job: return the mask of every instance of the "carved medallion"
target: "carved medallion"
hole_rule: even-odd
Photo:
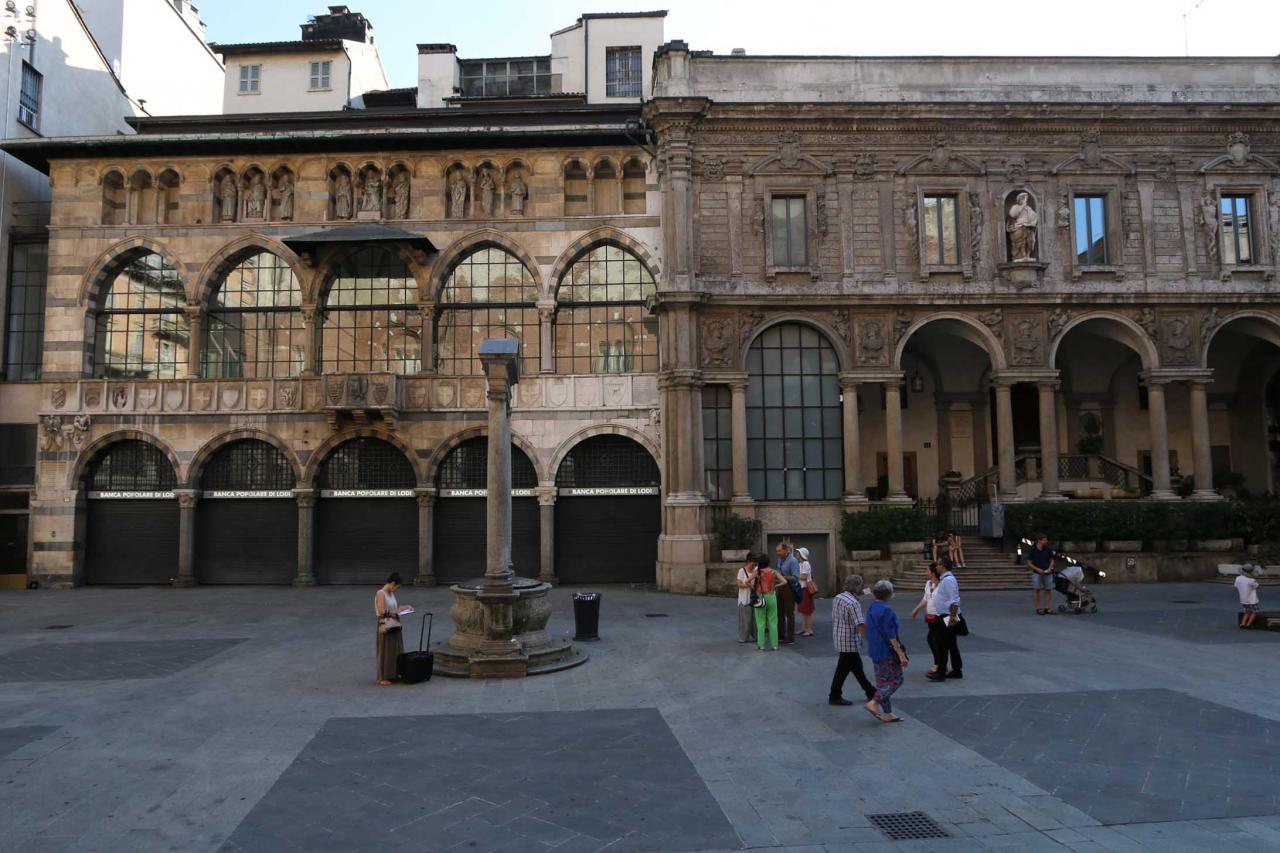
[[[323,400],[323,386],[321,380],[304,380],[303,387],[303,404],[306,409],[313,410],[321,408]]]
[[[67,397],[67,389],[63,386],[59,385],[54,387],[51,393],[51,400],[52,404],[55,409],[61,409],[65,406]]]
[[[1065,327],[1074,317],[1073,313],[1059,307],[1054,309],[1050,314],[1047,321],[1048,325],[1050,340],[1056,339],[1062,332]]]
[[[45,452],[55,452],[62,449],[64,441],[62,416],[56,415],[47,415],[40,418],[42,430],[41,439],[41,450]]]
[[[407,391],[409,406],[414,409],[425,409],[427,401],[428,387],[426,383],[420,380],[409,382]]]
[[[242,407],[243,401],[243,387],[237,384],[219,386],[219,398],[220,408],[226,410],[236,410]]]
[[[84,402],[86,407],[91,408],[96,408],[101,405],[102,397],[102,392],[101,387],[97,385],[84,388]]]
[[[159,389],[155,386],[148,385],[137,388],[136,396],[138,407],[143,410],[151,410],[156,407],[159,397]]]
[[[295,383],[291,382],[286,382],[278,386],[277,393],[278,400],[277,407],[283,409],[290,409],[294,408],[297,398],[297,387]]]
[[[707,157],[702,159],[702,176],[706,181],[714,182],[723,180],[725,173],[725,166],[723,161],[719,157]]]
[[[874,155],[866,152],[855,155],[853,162],[853,168],[854,172],[859,178],[866,179],[873,177],[876,171],[876,159]]]
[[[385,405],[389,397],[390,382],[390,378],[385,376],[378,376],[373,378],[371,385],[371,398],[374,405],[380,406]]]
[[[361,404],[367,401],[368,387],[369,384],[367,375],[361,374],[350,374],[347,378],[346,386],[347,390],[347,402],[353,404]]]
[[[1013,363],[1017,365],[1035,365],[1040,363],[1042,358],[1043,343],[1041,325],[1037,319],[1029,317],[1016,318],[1012,323],[1011,358]]]
[[[732,359],[732,350],[736,340],[733,320],[728,317],[719,316],[703,319],[702,327],[703,363],[710,366],[728,366]]]
[[[865,365],[882,366],[888,364],[888,351],[883,320],[876,318],[864,318],[859,320],[858,325],[859,332],[857,341],[858,351],[858,363]]]
[[[796,169],[800,163],[800,137],[793,131],[784,131],[779,138],[779,145],[778,154],[781,166],[786,169]]]
[[[344,385],[344,381],[342,377],[335,376],[326,378],[325,389],[326,401],[329,406],[338,406],[342,400],[342,393]]]
[[[521,405],[526,408],[533,408],[538,407],[541,403],[541,384],[535,379],[529,379],[520,382],[518,386]]]
[[[92,420],[90,416],[86,414],[78,414],[73,417],[72,424],[71,438],[73,445],[77,448],[82,448],[87,440],[88,434],[92,424]]]

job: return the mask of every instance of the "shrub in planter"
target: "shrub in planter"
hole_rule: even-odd
[[[887,507],[870,509],[862,512],[844,512],[842,518],[841,540],[844,547],[849,551],[870,550],[883,550],[890,542],[923,542],[927,525],[927,516],[921,511],[914,508]]]
[[[740,551],[753,549],[759,545],[762,529],[761,520],[748,518],[737,514],[732,515],[714,519],[712,523],[712,532],[721,551]]]

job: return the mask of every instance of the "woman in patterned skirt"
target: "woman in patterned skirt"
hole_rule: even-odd
[[[867,711],[883,722],[897,722],[903,719],[892,713],[890,696],[902,685],[904,678],[903,671],[909,661],[898,637],[899,624],[896,614],[887,602],[893,596],[893,585],[888,579],[877,581],[872,590],[874,600],[866,614],[868,652],[873,661],[877,692],[866,704]]]
[[[398,604],[395,594],[401,584],[401,576],[397,573],[392,573],[375,595],[375,614],[377,618],[376,650],[377,668],[377,684],[384,686],[391,685],[398,676],[397,668],[398,658],[403,651],[402,631],[399,618],[404,609]]]

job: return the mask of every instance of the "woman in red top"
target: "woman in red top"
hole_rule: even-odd
[[[779,646],[777,599],[775,589],[788,581],[770,566],[768,554],[758,557],[755,571],[750,574],[754,590],[763,603],[755,608],[757,646],[760,651],[765,650],[767,631],[771,639],[771,649],[777,651]]]

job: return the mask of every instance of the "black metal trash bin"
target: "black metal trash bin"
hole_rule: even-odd
[[[594,641],[599,640],[598,630],[599,626],[600,603],[602,594],[597,592],[580,592],[573,595],[573,602],[575,621],[575,634],[573,638],[576,641]]]

